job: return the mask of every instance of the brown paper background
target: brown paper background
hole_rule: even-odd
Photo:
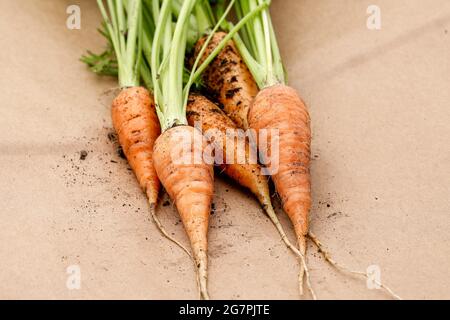
[[[298,89],[309,106],[313,121],[314,139],[312,228],[332,252],[336,260],[353,268],[363,270],[374,263],[381,267],[383,280],[404,298],[419,299],[450,298],[450,82],[450,2],[446,0],[379,0],[375,1],[353,0],[274,0],[273,16],[292,86]],[[161,237],[149,219],[146,201],[125,161],[119,158],[107,136],[111,129],[109,107],[115,82],[110,79],[101,79],[90,73],[77,59],[88,48],[99,51],[104,43],[96,31],[100,18],[94,1],[32,0],[0,0],[1,65],[0,88],[1,107],[0,126],[0,298],[89,299],[189,299],[197,297],[193,267],[182,251]],[[217,179],[215,204],[218,212],[211,218],[210,243],[210,294],[215,299],[297,299],[297,262],[280,241],[277,234],[251,195],[223,179]],[[366,288],[365,282],[336,272],[326,264],[314,248],[310,247],[308,258],[314,287],[321,299],[386,299],[386,294]],[[186,238],[173,207],[160,205],[159,215],[170,231],[186,244]],[[69,4],[80,4],[82,11],[82,29],[71,31],[65,27],[66,9]],[[374,3],[382,8],[382,28],[379,32],[366,29],[366,7]],[[81,266],[82,290],[68,290],[66,268],[70,265]],[[81,150],[89,151],[86,161],[79,160]],[[280,211],[282,222],[290,230],[288,221]]]

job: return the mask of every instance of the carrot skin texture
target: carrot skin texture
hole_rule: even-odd
[[[112,106],[112,115],[113,125],[118,136],[119,142],[128,161],[130,166],[135,174],[140,185],[148,197],[150,204],[156,205],[158,200],[158,195],[160,188],[160,183],[153,165],[153,150],[155,142],[161,131],[159,121],[155,109],[155,104],[152,96],[149,91],[142,87],[130,87],[122,90],[118,96],[114,99]]]
[[[230,41],[208,67],[203,74],[203,80],[209,91],[214,94],[215,98],[223,108],[223,110],[239,128],[248,129],[248,114],[251,102],[258,93],[258,87],[250,71],[244,62],[234,42]],[[212,52],[226,35],[223,31],[215,33],[204,54],[205,58]],[[197,42],[195,49],[195,57],[197,57],[207,38],[206,36]]]
[[[207,291],[207,256],[209,219],[214,190],[214,175],[213,166],[204,162],[202,157],[199,163],[181,163],[180,159],[193,159],[195,154],[203,155],[203,151],[206,147],[206,140],[202,137],[201,143],[195,143],[194,134],[201,135],[196,128],[185,126],[178,126],[164,132],[156,141],[153,155],[155,168],[159,178],[178,210],[190,241],[199,276],[201,293],[204,299],[209,299]]]
[[[207,132],[207,139],[213,140],[217,150],[222,150],[224,163],[218,165],[224,173],[241,185],[249,189],[258,199],[261,204],[265,207],[271,205],[270,200],[270,195],[268,183],[268,178],[262,174],[262,168],[257,164],[250,163],[250,143],[246,141],[244,136],[227,136],[227,131],[236,133],[237,127],[225,114],[219,107],[202,95],[195,94],[191,94],[189,98],[187,109],[187,117],[190,125],[201,124],[203,133]],[[245,163],[239,163],[237,154],[238,138],[241,144],[245,144]],[[234,147],[234,160],[227,164],[226,157],[227,151],[226,149],[228,139]]]
[[[311,141],[310,116],[304,103],[294,89],[284,85],[276,85],[262,90],[257,96],[251,106],[249,114],[249,126],[258,131],[262,129],[279,129],[279,171],[272,176],[276,189],[282,201],[283,207],[293,224],[298,240],[301,253],[306,252],[306,237],[309,228],[308,221],[311,204],[311,184],[310,169]]]

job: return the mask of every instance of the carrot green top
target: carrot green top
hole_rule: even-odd
[[[156,22],[151,53],[147,53],[145,47],[143,52],[146,57],[150,56],[150,65],[152,72],[152,81],[158,116],[163,130],[168,130],[174,126],[187,124],[186,109],[190,88],[206,68],[232,38],[250,19],[268,6],[267,0],[262,0],[261,3],[247,13],[220,43],[214,51],[200,64],[200,60],[210,41],[214,32],[218,29],[232,8],[236,0],[232,0],[217,24],[214,25],[214,16],[207,0],[155,0],[146,3],[153,13],[153,18]],[[187,72],[184,65],[186,49],[191,46],[206,32],[211,32],[211,36],[205,43],[191,72]],[[189,76],[186,81],[186,72]]]
[[[119,84],[122,88],[135,86],[139,86],[139,71],[141,60],[140,48],[141,44],[139,34],[142,21],[142,0],[108,0],[106,8],[102,0],[97,0],[104,22],[107,33],[113,47],[117,61],[118,69]]]
[[[97,0],[103,19],[103,28],[99,30],[108,40],[109,46],[103,54],[97,55],[90,53],[80,59],[90,66],[92,71],[104,75],[118,76],[120,88],[138,86],[141,78],[148,88],[153,90],[158,117],[163,131],[178,125],[187,125],[186,108],[191,86],[200,78],[201,74],[239,30],[268,8],[269,0],[258,0],[259,3],[243,15],[238,23],[230,28],[228,34],[208,57],[201,64],[200,61],[214,33],[225,23],[225,19],[237,1],[231,0],[227,8],[223,7],[220,18],[217,24],[208,0]],[[199,38],[206,33],[210,33],[191,71],[187,71],[185,67],[185,57],[187,48],[193,47]]]
[[[282,84],[286,83],[286,77],[278,44],[270,15],[269,7],[267,7],[259,13],[247,24],[243,27],[239,35],[235,37],[235,41],[246,63],[253,75],[260,89],[277,84]],[[247,14],[255,10],[260,4],[266,2],[263,0],[237,0],[235,6],[236,16],[240,19]]]

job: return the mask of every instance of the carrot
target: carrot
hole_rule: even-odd
[[[186,25],[196,4],[196,0],[184,0],[176,12],[171,1],[163,1],[160,8],[146,2],[147,8],[155,18],[155,29],[151,48],[144,48],[144,55],[153,72],[151,74],[155,97],[157,114],[162,128],[162,134],[156,141],[153,152],[154,166],[159,179],[177,208],[190,242],[197,275],[201,298],[209,300],[209,294],[207,288],[207,275],[208,260],[207,256],[209,219],[214,189],[214,180],[213,163],[207,163],[203,156],[203,151],[206,147],[206,141],[198,130],[187,125],[185,93],[189,91],[190,85],[184,85],[184,61],[187,42]],[[177,18],[176,25],[171,21],[174,14]]]
[[[274,166],[279,168],[272,176],[277,192],[281,199],[284,210],[288,215],[294,227],[299,248],[301,262],[299,276],[300,293],[303,293],[303,278],[306,273],[306,282],[313,298],[317,299],[310,283],[309,272],[306,263],[306,238],[309,227],[308,219],[311,206],[311,193],[310,162],[311,139],[310,118],[307,108],[294,89],[286,86],[286,79],[278,46],[270,18],[269,9],[265,8],[251,21],[243,28],[240,34],[234,37],[236,47],[242,56],[234,59],[233,65],[238,66],[244,61],[248,69],[240,67],[241,79],[249,79],[248,72],[250,71],[260,91],[249,105],[247,116],[247,127],[257,131],[259,138],[264,130],[267,135],[267,139],[258,141],[261,161],[274,167],[271,159],[277,158],[278,163]],[[241,19],[264,1],[260,0],[237,0],[235,6],[237,17]],[[216,69],[209,72],[217,75],[231,70],[220,68],[220,62],[210,66]],[[271,145],[273,140],[271,134],[277,130],[279,134],[276,140],[280,143],[278,149]],[[233,84],[239,88],[248,86],[248,80]],[[224,27],[227,28],[232,24],[224,23]],[[228,77],[223,74],[222,78]]]
[[[261,129],[267,130],[269,134],[265,143],[269,143],[266,155],[279,150],[272,150],[270,133],[272,129],[293,128],[297,127],[294,120],[287,124],[283,123],[280,127],[277,121],[260,126],[260,122],[255,121],[251,113],[258,114],[259,108],[258,97],[265,97],[263,93],[258,93],[258,87],[262,89],[278,84],[284,83],[285,79],[281,60],[268,17],[268,9],[264,8],[254,16],[257,16],[242,28],[241,35],[250,42],[245,44],[239,35],[234,35],[234,41],[228,41],[225,47],[206,69],[203,75],[203,83],[216,98],[227,115],[235,122],[238,127],[245,129],[255,129],[259,135]],[[276,188],[281,197],[284,209],[288,214],[293,224],[297,237],[299,248],[293,250],[300,258],[299,287],[300,293],[303,294],[303,279],[305,272],[308,287],[313,298],[316,298],[309,279],[309,271],[306,264],[306,245],[305,230],[308,230],[308,217],[311,200],[310,194],[309,157],[310,143],[309,114],[306,122],[308,127],[302,131],[308,139],[299,143],[308,150],[297,150],[299,154],[304,154],[304,158],[298,159],[293,155],[289,157],[290,147],[296,148],[299,144],[291,141],[286,130],[280,130],[279,174],[273,176]],[[200,39],[195,47],[194,54],[196,61],[204,61],[204,54],[216,51],[218,41],[229,38],[227,34],[222,31]],[[266,1],[260,0],[241,1],[237,0],[235,4],[236,12],[240,21],[259,6],[263,5]],[[266,110],[276,114],[275,120],[279,116],[288,119],[298,114],[296,109],[293,114],[280,114],[293,109],[289,107],[278,110],[269,110],[276,105],[269,105]],[[294,167],[303,161],[307,171],[304,176]],[[231,23],[224,21],[220,21],[221,26],[225,29],[232,29]],[[309,193],[309,199],[303,201],[291,201]],[[216,12],[221,12],[225,5],[225,1],[219,1],[219,8]],[[271,159],[262,159],[264,164],[269,164]],[[295,194],[298,189],[304,191],[301,195]],[[296,105],[304,105],[295,100]],[[289,176],[290,180],[286,182],[285,177]],[[260,144],[259,150],[265,146]],[[291,166],[291,171],[285,171]],[[288,161],[295,161],[294,165]],[[246,45],[250,47],[248,51]],[[291,146],[287,145],[290,141]]]
[[[160,184],[153,166],[153,147],[155,142],[161,131],[158,119],[155,110],[154,102],[147,89],[140,87],[134,87],[123,89],[113,102],[112,107],[112,114],[113,124],[118,136],[119,142],[130,165],[138,180],[141,187],[147,195],[151,206],[155,207],[158,201],[158,196]]]
[[[243,60],[232,39],[207,68],[202,76],[205,85],[215,98],[221,105],[226,114],[234,121],[239,128],[248,129],[248,114],[251,102],[258,93],[258,88],[252,75]],[[226,32],[216,32],[208,45],[203,57],[208,56],[226,36]],[[194,56],[198,57],[201,49],[206,41],[206,37],[203,37],[196,43]]]
[[[297,249],[291,243],[288,239],[280,223],[272,206],[267,175],[263,175],[261,166],[256,163],[252,163],[251,156],[251,147],[249,142],[245,137],[237,132],[238,128],[225,114],[220,108],[205,97],[198,94],[191,94],[188,102],[187,113],[188,121],[191,126],[199,125],[206,136],[210,143],[214,144],[216,152],[220,152],[224,158],[228,155],[233,155],[234,159],[219,159],[218,165],[221,171],[243,186],[249,189],[257,198],[271,220],[276,227],[287,247],[297,253]],[[245,154],[245,159],[238,159],[239,146],[244,146]],[[234,150],[226,150],[230,145]]]
[[[214,190],[213,177],[213,159],[206,159],[202,156],[207,147],[207,143],[201,132],[194,128],[189,127],[186,115],[187,103],[191,86],[211,61],[220,51],[229,39],[224,39],[212,53],[198,66],[197,60],[185,84],[186,71],[184,67],[186,48],[189,42],[187,26],[192,15],[194,7],[203,5],[195,0],[185,0],[183,1],[163,1],[160,8],[155,9],[155,5],[146,4],[153,15],[157,17],[155,30],[151,50],[144,49],[144,55],[150,66],[152,71],[151,75],[157,109],[157,113],[163,132],[156,142],[153,155],[155,168],[159,178],[178,210],[190,241],[198,275],[201,297],[209,299],[207,288],[207,238],[210,210]],[[235,29],[229,32],[231,36],[237,32],[239,28],[254,15],[249,13]],[[172,16],[176,16],[176,23],[174,27],[172,20]],[[261,10],[268,5],[264,4],[258,9]]]
[[[310,166],[311,140],[310,117],[305,105],[294,89],[283,85],[276,85],[264,89],[258,94],[251,106],[249,114],[249,126],[258,131],[267,130],[269,136],[267,140],[267,151],[260,153],[273,156],[274,152],[278,152],[278,172],[272,176],[277,191],[281,199],[284,210],[288,215],[294,227],[300,251],[304,257],[306,253],[306,238],[309,228],[308,218],[311,207],[311,187]],[[270,133],[273,128],[279,131],[279,150],[272,150]],[[271,159],[264,159],[264,163],[269,163]],[[300,270],[301,277],[304,270]]]
[[[207,290],[207,251],[208,243],[207,238],[210,213],[214,189],[214,179],[213,166],[202,161],[197,164],[193,162],[183,163],[176,162],[180,159],[193,159],[195,154],[203,154],[203,150],[206,146],[206,140],[201,143],[195,143],[195,128],[187,126],[177,126],[166,131],[157,139],[154,150],[154,161],[157,174],[170,197],[174,202],[177,208],[190,241],[199,277],[200,291],[204,299],[210,299]]]
[[[260,155],[265,163],[270,163],[271,159],[278,158],[278,171],[272,175],[277,191],[281,198],[284,210],[292,221],[302,255],[302,263],[300,273],[300,285],[302,285],[303,272],[306,276],[306,282],[313,298],[317,298],[311,286],[309,274],[305,259],[306,255],[306,237],[310,238],[324,256],[327,262],[341,271],[369,278],[365,272],[353,271],[335,262],[317,238],[309,229],[309,216],[311,208],[311,184],[310,167],[311,145],[311,120],[307,108],[295,89],[287,85],[286,77],[274,29],[271,21],[269,9],[266,8],[242,30],[242,40],[239,36],[235,37],[236,44],[261,90],[251,104],[248,116],[249,127],[258,131],[266,130],[269,136],[273,129],[278,129],[278,149],[273,150],[270,137],[265,141],[259,141]],[[241,18],[264,0],[238,0],[235,7],[238,18]],[[395,299],[402,299],[386,285],[379,283],[381,287]]]
[[[310,117],[306,107],[294,89],[281,85],[276,85],[262,90],[253,101],[249,114],[249,123],[252,128],[258,130],[268,130],[269,134],[271,129],[279,129],[279,151],[271,150],[270,137],[268,139],[268,150],[264,154],[271,155],[273,151],[279,153],[279,165],[278,172],[272,176],[277,190],[281,198],[284,209],[290,217],[297,235],[301,251],[306,252],[305,238],[308,232],[308,216],[311,206],[310,152],[311,148],[311,140]],[[265,158],[266,163],[270,160]]]

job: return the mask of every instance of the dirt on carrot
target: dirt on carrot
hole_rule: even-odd
[[[233,41],[230,41],[221,52],[206,69],[203,75],[203,80],[209,91],[214,95],[214,99],[219,102],[224,111],[239,128],[248,129],[248,114],[251,102],[258,93],[258,89],[252,75],[243,60]],[[205,52],[204,57],[208,56],[227,35],[223,32],[217,32],[209,43]],[[195,58],[198,56],[206,40],[206,36],[197,42],[195,50]]]

